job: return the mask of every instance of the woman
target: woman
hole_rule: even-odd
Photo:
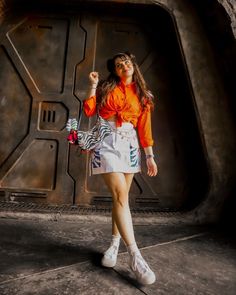
[[[143,77],[135,60],[135,56],[127,52],[123,53],[119,53],[107,61],[107,68],[110,73],[108,77],[105,81],[99,81],[99,75],[96,71],[89,74],[90,87],[88,98],[84,102],[84,111],[87,116],[92,116],[99,112],[100,116],[107,120],[112,127],[113,131],[93,152],[91,156],[91,166],[92,174],[101,174],[107,186],[111,192],[113,200],[112,217],[112,240],[109,248],[104,254],[102,261],[102,265],[108,267],[115,267],[121,236],[130,256],[130,267],[135,274],[138,281],[143,284],[151,284],[155,282],[155,275],[143,258],[136,244],[129,204],[129,192],[134,174],[141,171],[141,165],[139,145],[135,127],[137,129],[140,143],[144,150],[146,158],[147,170],[147,174],[152,177],[157,175],[158,169],[154,160],[153,149],[152,150],[153,142],[151,127],[151,111],[153,107],[153,96],[147,87]]]

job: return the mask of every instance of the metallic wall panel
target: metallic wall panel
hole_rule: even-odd
[[[5,187],[19,189],[42,190],[53,190],[55,187],[56,176],[56,172],[57,142],[53,140],[34,140],[27,148],[17,160],[13,167],[9,170],[2,180],[2,186]]]
[[[14,15],[1,27],[1,34],[5,36],[1,41],[0,64],[5,74],[0,74],[1,92],[1,118],[0,135],[8,144],[0,143],[1,150],[0,183],[1,190],[5,190],[12,199],[19,197],[50,203],[60,203],[96,206],[103,205],[111,207],[110,194],[99,176],[89,176],[89,155],[79,155],[76,146],[69,146],[66,140],[67,133],[64,127],[69,116],[78,118],[82,102],[86,97],[89,72],[93,70],[99,71],[101,79],[108,74],[105,66],[107,58],[117,52],[129,50],[135,54],[144,76],[155,96],[155,110],[153,114],[153,132],[155,143],[154,151],[157,156],[160,173],[158,177],[152,178],[146,176],[146,160],[142,159],[142,173],[136,175],[131,188],[130,203],[133,208],[157,208],[167,210],[177,210],[197,196],[204,191],[206,182],[205,168],[193,104],[193,99],[176,30],[172,18],[166,11],[159,7],[152,8],[147,11],[132,9],[120,6],[119,13],[114,9],[104,7],[100,9],[79,9],[75,12],[55,12],[49,16],[42,12],[30,17],[22,15]],[[89,119],[82,116],[81,129],[88,129],[93,123],[95,118]],[[11,120],[15,121],[15,130]]]
[[[71,108],[74,116],[78,116],[80,101],[72,94],[73,84],[72,80],[74,63],[78,62],[78,58],[83,60],[83,43],[82,50],[76,49],[77,56],[73,60],[73,64],[67,53],[72,51],[68,39],[70,30],[74,26],[64,17],[46,17],[42,15],[27,16],[19,14],[13,14],[1,28],[1,32],[4,36],[1,41],[2,45],[1,54],[1,67],[4,71],[1,76],[1,117],[0,136],[8,142],[5,147],[1,145],[1,154],[0,185],[6,192],[11,200],[18,198],[36,201],[40,200],[49,203],[73,203],[74,195],[74,180],[67,172],[68,158],[68,144],[65,139],[66,137],[65,126]]]
[[[62,92],[63,88],[66,53],[68,26],[68,21],[61,19],[37,18],[39,19],[29,19],[12,29],[8,33],[8,37],[12,45],[15,49],[36,87],[38,91],[43,93],[48,92]]]
[[[65,126],[65,122],[67,121],[68,115],[68,110],[63,103],[55,102],[42,102],[40,103],[39,112],[40,110],[39,119],[39,129],[42,130],[62,131]]]
[[[1,112],[0,119],[1,136],[0,145],[0,165],[4,164],[3,163],[23,140],[27,136],[28,132],[30,117],[32,98],[30,94],[22,81],[20,76],[10,58],[4,48],[0,46],[0,63],[1,67],[0,74],[0,108]]]

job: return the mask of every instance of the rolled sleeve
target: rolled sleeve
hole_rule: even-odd
[[[138,120],[137,127],[140,143],[143,148],[154,145],[154,141],[152,136],[151,117],[151,109],[149,105],[147,105],[144,110],[140,116]]]
[[[83,107],[85,115],[89,117],[95,115],[96,113],[96,96],[92,96],[87,99],[83,101]]]

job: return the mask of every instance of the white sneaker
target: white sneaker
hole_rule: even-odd
[[[115,245],[113,244],[108,248],[104,254],[103,259],[102,257],[101,263],[103,266],[112,268],[113,267],[116,265],[118,252],[119,248],[119,245]]]
[[[150,268],[147,263],[143,258],[140,253],[134,253],[130,254],[130,267],[131,269],[134,273],[138,282],[144,285],[147,285],[152,284],[156,281],[156,277],[154,273]]]

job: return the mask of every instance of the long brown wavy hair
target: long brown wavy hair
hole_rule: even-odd
[[[141,104],[143,110],[148,103],[153,109],[153,93],[149,90],[137,63],[134,55],[128,52],[123,52],[125,53],[120,53],[116,54],[113,58],[107,60],[107,68],[109,72],[107,79],[99,82],[96,93],[97,99],[98,107],[102,106],[106,103],[106,99],[109,92],[113,90],[120,81],[120,78],[116,75],[115,66],[115,61],[118,57],[119,59],[124,60],[130,59],[132,63],[134,68],[133,80],[136,85],[136,92]]]

